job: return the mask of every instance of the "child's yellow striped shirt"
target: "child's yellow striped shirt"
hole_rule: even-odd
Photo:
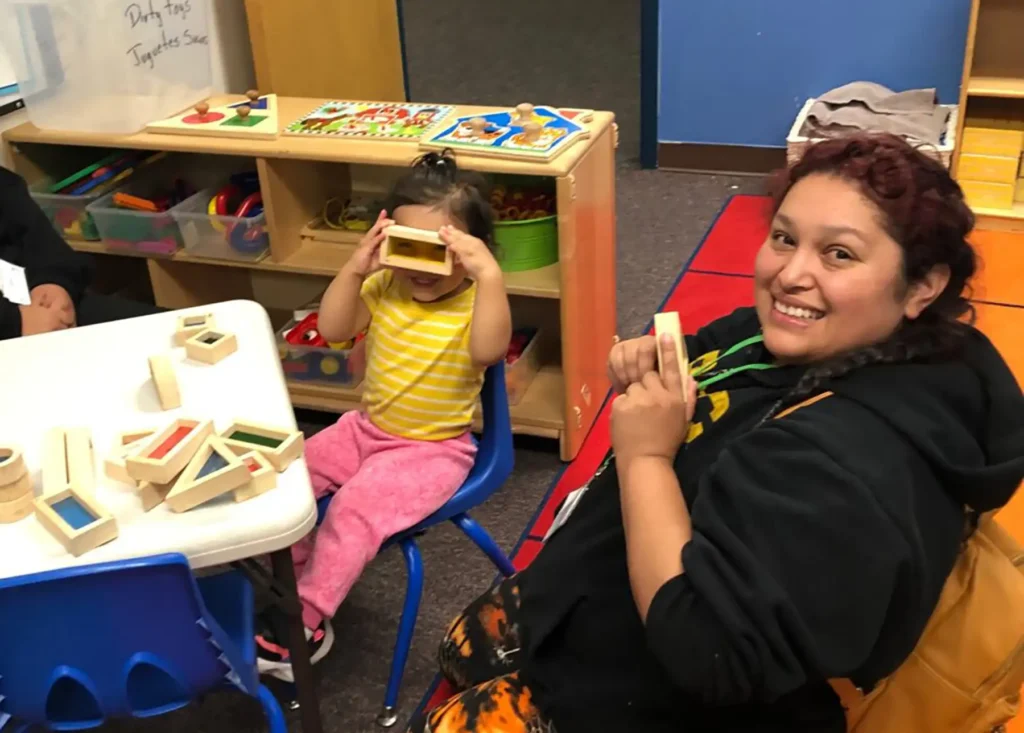
[[[363,402],[370,420],[383,431],[402,437],[425,440],[443,440],[459,436],[470,430],[475,406],[482,386],[484,370],[474,365],[469,350],[470,335],[476,284],[453,297],[430,303],[417,302],[390,270],[382,270],[366,278],[360,293],[372,316],[367,335],[367,361]]]

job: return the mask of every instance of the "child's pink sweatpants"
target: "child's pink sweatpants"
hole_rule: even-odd
[[[306,537],[292,548],[305,627],[315,629],[323,618],[333,616],[369,561],[373,560],[386,538],[413,526],[441,507],[463,483],[473,465],[476,448],[469,433],[445,441],[427,441],[396,437],[377,428],[363,412],[351,411],[306,442],[305,455],[316,497],[336,491],[317,533]]]

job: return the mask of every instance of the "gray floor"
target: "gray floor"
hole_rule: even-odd
[[[459,0],[405,0],[405,14],[412,99],[507,105],[525,101],[614,110],[622,130],[618,174],[618,291],[620,333],[624,338],[641,331],[729,194],[760,191],[756,179],[691,175],[639,170],[636,160],[639,147],[639,0],[521,0],[513,4],[464,3]],[[405,572],[400,553],[392,549],[373,561],[335,618],[336,648],[317,668],[325,729],[330,733],[378,731],[373,721],[383,695],[405,586]],[[435,675],[434,647],[449,619],[490,583],[495,571],[476,549],[448,526],[429,533],[421,543],[426,573],[424,597],[400,702],[403,713],[410,713]],[[552,443],[522,441],[517,445],[515,473],[505,487],[474,514],[507,551],[512,547],[562,466]],[[177,713],[141,724],[117,724],[117,731],[265,731],[258,705],[239,694],[220,693]],[[310,433],[333,418],[305,412],[299,416]],[[297,715],[288,714],[290,729],[299,730]]]

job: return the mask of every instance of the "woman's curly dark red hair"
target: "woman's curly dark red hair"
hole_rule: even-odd
[[[863,193],[880,211],[885,228],[903,250],[904,277],[907,284],[919,281],[936,266],[947,265],[950,271],[950,280],[943,293],[921,316],[925,323],[956,321],[973,312],[967,297],[969,283],[977,268],[976,255],[967,238],[974,226],[974,216],[964,199],[962,190],[942,164],[901,138],[890,134],[864,133],[820,142],[811,146],[797,163],[775,175],[770,182],[774,214],[790,190],[798,181],[812,174],[824,174],[838,177],[858,185]]]

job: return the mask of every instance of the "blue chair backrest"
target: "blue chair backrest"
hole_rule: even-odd
[[[57,730],[76,730],[98,726],[104,718],[157,715],[184,706],[198,694],[228,681],[243,689],[255,689],[255,671],[243,666],[240,654],[205,607],[185,557],[179,554],[167,554],[133,560],[89,565],[0,580],[0,718],[7,714],[28,723],[47,724]]]
[[[505,378],[504,360],[487,368],[481,393],[483,429],[478,442],[478,453],[475,463],[463,485],[441,510],[447,518],[474,508],[501,486],[511,473],[514,465],[514,450],[509,407]]]

